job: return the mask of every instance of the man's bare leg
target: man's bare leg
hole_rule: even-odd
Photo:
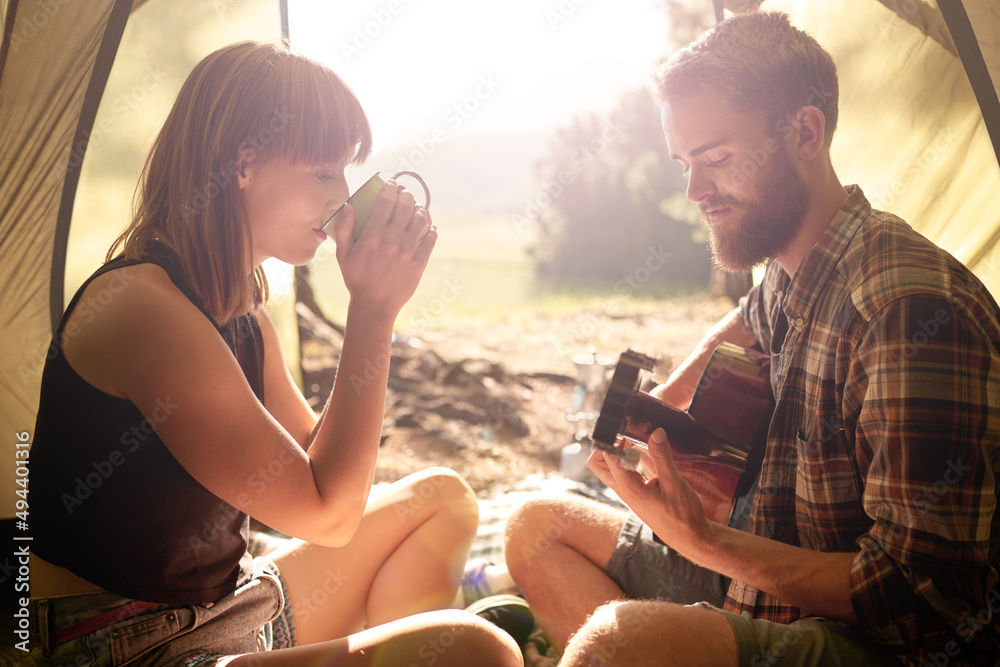
[[[735,635],[729,622],[720,611],[706,608],[683,606],[661,601],[626,601],[602,606],[572,638],[563,655],[560,667],[626,666],[631,667],[661,667],[666,664],[688,667],[736,667],[738,659]]]
[[[549,638],[561,648],[601,604],[624,598],[622,591],[603,571],[614,551],[619,533],[627,515],[600,503],[574,496],[563,496],[557,498],[532,500],[519,507],[508,519],[505,537],[505,553],[507,565],[522,594],[531,606],[536,619]]]

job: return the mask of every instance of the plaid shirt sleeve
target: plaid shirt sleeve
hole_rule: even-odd
[[[855,446],[860,476],[864,480],[863,507],[875,524],[857,541],[860,551],[851,569],[851,598],[860,625],[875,641],[892,646],[941,646],[948,656],[970,656],[965,644],[995,633],[1000,602],[993,562],[996,558],[998,529],[996,473],[998,469],[1000,422],[998,408],[1000,361],[995,345],[998,332],[983,330],[997,320],[987,311],[988,301],[973,294],[966,298],[917,295],[897,299],[872,317],[860,338],[845,386],[852,388],[843,400],[856,406]]]

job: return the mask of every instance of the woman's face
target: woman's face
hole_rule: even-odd
[[[293,265],[304,265],[310,261],[327,235],[318,228],[348,199],[349,193],[344,174],[346,161],[322,165],[310,165],[282,160],[273,160],[262,163],[248,165],[238,178],[251,230],[255,267],[271,256]]]

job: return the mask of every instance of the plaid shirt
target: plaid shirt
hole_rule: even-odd
[[[1000,327],[997,304],[984,287],[963,265],[890,214],[872,210],[859,187],[850,186],[848,199],[792,278],[772,260],[762,282],[741,301],[742,316],[763,349],[772,353],[772,386],[776,400],[759,487],[746,530],[782,542],[822,552],[857,552],[850,574],[852,604],[862,628],[873,641],[891,647],[906,665],[993,665],[1000,635],[1000,556],[1000,513],[996,512],[1000,463]],[[799,609],[739,582],[733,582],[725,608],[784,623],[805,617]]]

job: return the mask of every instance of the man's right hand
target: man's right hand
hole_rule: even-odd
[[[691,545],[706,539],[713,524],[705,515],[701,499],[675,466],[669,440],[662,428],[656,428],[648,439],[648,454],[644,459],[650,466],[649,479],[623,465],[620,457],[595,449],[588,462],[590,468],[598,478],[616,492],[637,516],[668,544],[683,554],[689,551]]]

